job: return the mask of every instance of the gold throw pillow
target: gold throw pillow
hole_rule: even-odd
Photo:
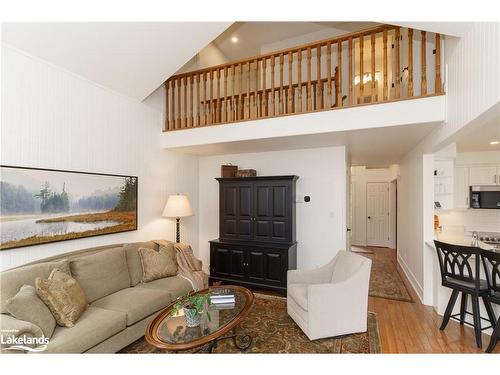
[[[66,327],[73,327],[75,323],[83,313],[88,305],[84,291],[76,280],[68,274],[55,268],[51,273],[48,279],[36,278],[35,283],[37,293],[41,300],[46,304],[53,315],[58,325]]]
[[[138,250],[141,260],[143,271],[142,283],[146,283],[157,279],[177,275],[178,267],[176,259],[176,252],[172,244],[171,246],[160,246],[159,252],[148,248],[139,248]]]

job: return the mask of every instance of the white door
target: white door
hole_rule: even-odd
[[[478,166],[476,167],[470,167],[469,178],[470,185],[493,185],[497,183],[497,166]]]
[[[367,183],[367,198],[366,202],[367,214],[367,246],[389,246],[389,188],[388,183]]]
[[[454,171],[454,208],[469,208],[469,167],[456,167]]]

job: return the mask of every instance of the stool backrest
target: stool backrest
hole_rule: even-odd
[[[500,293],[500,253],[496,252],[483,250],[481,253],[481,256],[488,285],[488,287],[492,293]]]
[[[437,252],[440,268],[442,280],[444,282],[448,276],[454,279],[472,283],[474,284],[476,289],[479,289],[480,281],[479,273],[481,260],[480,259],[481,249],[476,247],[466,246],[462,246],[445,243],[438,241],[434,241]]]

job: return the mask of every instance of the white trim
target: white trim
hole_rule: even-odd
[[[415,276],[411,271],[405,261],[400,256],[398,250],[397,261],[398,263],[401,267],[410,284],[416,293],[422,303],[423,303],[423,289],[419,282],[417,280]]]

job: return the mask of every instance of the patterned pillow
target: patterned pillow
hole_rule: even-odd
[[[155,250],[141,247],[138,251],[140,256],[143,270],[143,276],[141,282],[145,283],[162,278],[176,275],[178,271],[178,267],[176,259],[176,252],[173,246],[160,246],[159,252]]]
[[[75,323],[83,313],[87,307],[87,301],[84,291],[76,280],[68,274],[55,268],[51,273],[48,279],[37,278],[35,281],[36,291],[41,300],[44,302],[52,313],[58,325],[68,327],[73,327]]]

